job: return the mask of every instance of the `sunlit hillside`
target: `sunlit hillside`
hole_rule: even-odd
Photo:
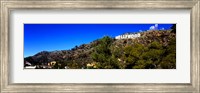
[[[29,62],[29,65],[35,66],[40,69],[44,68],[55,69],[111,69],[175,69],[176,67],[176,30],[177,29],[173,28],[169,30],[155,30],[139,32],[141,36],[134,38],[120,39],[116,39],[112,37],[106,36],[102,38],[95,40],[88,44],[83,44],[79,46],[76,46],[70,50],[54,51],[48,52],[50,51],[44,51],[40,52],[33,56],[31,56],[24,58],[25,67]]]

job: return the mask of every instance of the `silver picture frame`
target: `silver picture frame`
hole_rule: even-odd
[[[43,93],[51,93],[86,92],[92,92],[90,93],[99,92],[107,93],[110,92],[114,93],[123,92],[153,92],[151,93],[159,92],[157,93],[166,92],[174,92],[185,93],[183,92],[192,93],[199,93],[200,91],[200,51],[200,20],[200,0],[109,0],[53,0],[0,0],[0,11],[1,9],[0,18],[0,75],[0,92],[3,93]],[[87,84],[81,83],[75,84],[71,83],[67,84],[67,83],[62,84],[58,83],[44,84],[45,83],[37,84],[39,83],[27,84],[17,84],[9,82],[10,74],[9,70],[10,66],[9,61],[10,61],[9,36],[10,23],[9,15],[12,10],[17,10],[20,9],[76,9],[189,9],[191,14],[190,25],[191,23],[191,36],[190,40],[191,44],[191,63],[191,82],[186,84],[176,84],[154,83],[137,83],[131,84],[121,83],[117,84],[109,83],[102,83],[104,84],[99,83]]]

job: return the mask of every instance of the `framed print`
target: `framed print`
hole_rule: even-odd
[[[200,0],[158,0],[154,1],[130,0],[126,1],[116,0],[111,1],[97,0],[92,1],[82,0],[75,1],[65,0],[44,0],[40,1],[24,0],[0,0],[1,4],[1,51],[0,65],[1,69],[0,75],[1,81],[1,93],[16,92],[31,92],[35,93],[48,92],[53,92],[57,93],[62,92],[137,92],[184,92],[199,93],[199,74],[199,24],[200,18],[199,14]]]

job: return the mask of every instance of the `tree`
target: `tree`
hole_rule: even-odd
[[[136,42],[133,46],[129,46],[125,47],[124,52],[124,59],[126,63],[126,68],[130,69],[135,68],[145,68],[145,64],[142,62],[146,60],[143,60],[142,54],[143,54],[148,51],[148,48],[141,44],[137,43]],[[134,67],[137,66],[139,67]]]
[[[95,47],[94,48],[94,53],[92,53],[92,56],[91,54],[93,61],[101,63],[100,64],[102,69],[103,68],[112,68],[112,64],[113,62],[111,58],[112,55],[110,47],[112,43],[112,42],[115,40],[107,36],[104,37],[97,42],[99,42],[97,46]]]
[[[160,65],[161,68],[166,69],[172,69],[176,68],[176,40],[177,39],[173,38],[169,41],[168,47],[167,45],[166,50],[164,56]]]

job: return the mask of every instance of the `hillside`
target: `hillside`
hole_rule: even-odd
[[[61,68],[69,68],[73,69],[78,68],[92,68],[109,69],[113,68],[118,69],[133,69],[131,68],[138,69],[172,69],[176,68],[176,34],[173,29],[171,30],[150,31],[140,32],[141,35],[142,36],[134,39],[116,39],[106,36],[100,39],[94,41],[88,44],[83,44],[79,46],[76,46],[70,50],[52,51],[53,52],[43,51],[36,54],[36,55],[24,58],[24,63],[28,62],[32,64],[37,66],[37,68],[56,68],[54,69]],[[55,62],[55,64],[48,65],[52,62]]]

